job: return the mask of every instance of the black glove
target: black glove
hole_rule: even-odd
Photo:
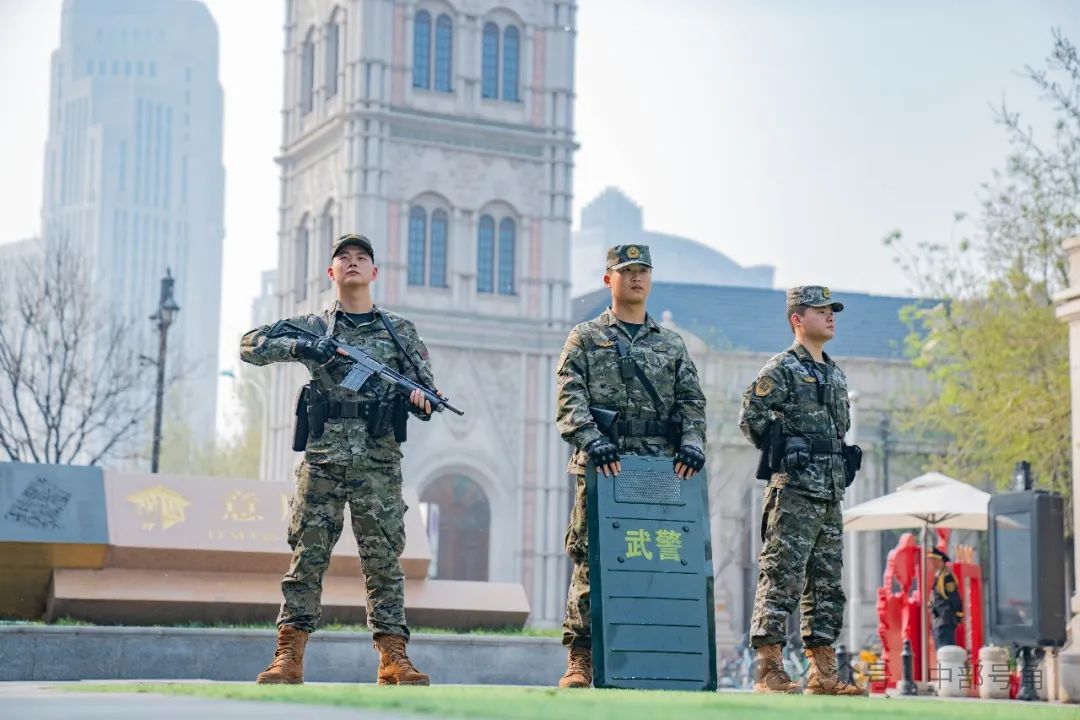
[[[403,403],[408,412],[414,416],[424,421],[429,421],[436,410],[435,404],[432,404],[432,412],[428,413],[422,408],[414,404],[409,397],[404,396],[400,396]]]
[[[293,346],[292,353],[295,357],[300,357],[318,362],[319,364],[323,364],[327,362],[336,355],[333,345],[329,338],[321,337],[315,340],[308,338],[301,338],[296,340]]]
[[[695,447],[684,445],[679,449],[675,455],[674,460],[676,464],[681,463],[696,472],[702,470],[705,464],[705,457],[703,453]]]
[[[809,465],[811,457],[811,450],[809,442],[805,438],[798,436],[788,437],[786,444],[784,456],[782,462],[783,469],[788,473],[806,468]]]
[[[610,439],[603,437],[595,440],[588,444],[584,449],[597,468],[599,468],[619,461],[618,448]]]

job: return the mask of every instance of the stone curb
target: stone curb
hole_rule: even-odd
[[[252,681],[273,657],[276,634],[274,630],[193,628],[53,626],[0,626],[0,681],[32,681],[158,679],[195,679],[225,681]],[[432,674],[433,683],[555,686],[565,667],[565,651],[558,638],[417,634],[409,644],[409,656],[422,671]],[[320,682],[374,682],[379,661],[367,632],[325,632],[312,634],[305,658],[305,679]]]

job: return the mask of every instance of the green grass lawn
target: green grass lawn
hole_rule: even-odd
[[[505,718],[513,720],[666,720],[671,717],[680,720],[728,720],[733,718],[803,720],[892,720],[913,719],[922,720],[1026,720],[1030,718],[1080,718],[1080,709],[1075,706],[1050,706],[1046,704],[964,702],[927,699],[843,698],[800,696],[765,696],[741,693],[688,693],[649,691],[593,690],[562,690],[544,688],[456,686],[423,688],[353,685],[258,686],[253,684],[207,683],[128,683],[99,685],[78,683],[63,687],[73,691],[145,693],[326,705],[436,717],[481,718]]]

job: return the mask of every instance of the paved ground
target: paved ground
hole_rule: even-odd
[[[158,720],[215,720],[222,717],[231,720],[295,720],[308,717],[331,720],[416,720],[417,716],[381,713],[352,709],[277,703],[269,703],[136,694],[84,693],[56,689],[57,685],[75,685],[79,683],[30,683],[10,682],[0,684],[0,717],[4,720]]]

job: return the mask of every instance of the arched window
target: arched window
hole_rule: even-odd
[[[453,31],[451,18],[445,14],[440,14],[436,22],[435,47],[435,91],[451,92],[452,60],[452,47]]]
[[[328,257],[336,238],[335,231],[333,213],[333,205],[330,201],[324,210],[321,222],[323,239],[318,252],[324,253],[321,257]],[[320,284],[320,288],[323,290],[329,289],[331,285],[329,275],[324,270]],[[320,258],[320,264],[324,261]]]
[[[325,77],[326,97],[331,98],[337,94],[338,88],[340,26],[335,13],[327,27],[326,32],[325,59]]]
[[[498,254],[499,260],[498,279],[498,293],[509,295],[514,295],[516,224],[513,219],[506,217],[499,222],[499,239]]]
[[[300,302],[307,299],[307,278],[309,254],[309,241],[308,220],[306,215],[297,231],[294,241],[294,251],[293,255],[294,269],[293,282],[295,301]]]
[[[509,26],[504,29],[503,43],[502,90],[502,100],[517,102],[520,100],[519,89],[519,57],[520,39],[519,30],[513,26]]]
[[[413,87],[426,89],[430,88],[430,56],[431,34],[431,15],[426,11],[420,11],[415,15],[414,26]]]
[[[499,43],[499,29],[495,24],[490,22],[485,24],[483,31],[482,46],[482,98],[498,99]]]
[[[407,281],[409,285],[425,285],[425,278],[426,254],[425,250],[426,238],[426,211],[420,207],[414,207],[410,210],[409,217],[408,270]]]
[[[494,289],[494,244],[495,226],[494,219],[489,215],[482,215],[479,221],[478,230],[477,263],[477,292],[482,293],[492,293]]]
[[[314,66],[314,29],[310,29],[307,34],[301,48],[300,102],[302,115],[313,111]]]
[[[460,475],[448,475],[439,478],[424,489],[420,499],[421,516],[425,522],[433,557],[430,572],[431,577],[443,579],[485,581],[489,579],[488,567],[491,517],[490,504],[482,488],[470,478]]]
[[[439,209],[433,212],[431,217],[430,262],[429,284],[433,287],[447,287],[447,253],[448,215],[445,210]]]

